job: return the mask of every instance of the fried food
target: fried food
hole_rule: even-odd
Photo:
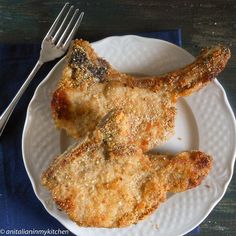
[[[167,192],[181,192],[194,187],[198,186],[207,175],[212,165],[212,161],[211,157],[199,151],[183,152],[175,156],[143,154],[142,149],[129,139],[130,125],[130,119],[121,111],[112,111],[103,119],[99,123],[92,135],[88,137],[80,144],[58,157],[45,172],[42,177],[42,184],[50,190],[53,198],[59,207],[67,213],[71,220],[75,221],[78,225],[88,227],[125,227],[135,223],[149,215],[165,201]]]
[[[63,75],[53,96],[51,104],[52,113],[56,126],[66,130],[68,134],[77,139],[85,136],[89,132],[93,132],[100,120],[110,111],[114,109],[122,109],[132,122],[130,135],[132,140],[145,151],[168,140],[174,134],[174,123],[176,112],[175,104],[178,98],[189,95],[203,87],[215,78],[224,68],[230,56],[230,50],[222,46],[218,46],[203,50],[195,62],[183,68],[165,75],[148,77],[138,78],[116,71],[108,62],[97,56],[88,42],[81,40],[75,40],[67,56],[67,64],[63,71]]]

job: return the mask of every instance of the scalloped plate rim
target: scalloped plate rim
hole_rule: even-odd
[[[39,196],[34,181],[27,164],[27,160],[25,152],[25,138],[27,133],[29,122],[29,118],[30,108],[32,104],[37,96],[39,91],[50,78],[51,74],[53,74],[56,68],[65,60],[65,56],[59,60],[53,67],[46,76],[40,83],[37,87],[31,100],[28,106],[22,136],[22,152],[23,162],[27,173],[33,188],[35,194],[38,199],[42,204],[48,213],[55,218],[66,228],[67,228],[66,224],[61,220],[56,216],[58,215],[49,210],[43,200]],[[198,225],[203,222],[213,209],[220,201],[223,197],[232,178],[233,174],[236,156],[236,146],[235,146],[232,157],[230,165],[230,175],[228,179],[224,184],[223,190],[217,200],[213,202],[205,213],[200,220],[196,220],[197,222],[192,224],[184,231],[180,235],[184,235],[192,230]],[[111,36],[92,43],[92,45],[103,43],[110,40],[114,40],[124,38],[131,38],[134,40],[149,41],[147,40],[154,41],[158,41],[161,43],[167,44],[172,47],[176,47],[177,48],[187,55],[193,57],[191,54],[184,49],[177,46],[169,42],[159,39],[149,38],[133,35],[126,35],[122,36]],[[236,141],[236,123],[234,114],[229,102],[225,91],[223,87],[217,79],[212,82],[215,83],[222,93],[222,98],[223,96],[224,103],[227,108],[229,113],[232,120],[232,124],[234,125],[234,138]]]

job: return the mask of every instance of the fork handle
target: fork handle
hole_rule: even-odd
[[[19,90],[11,102],[3,113],[0,117],[0,136],[1,136],[4,129],[15,107],[23,94],[27,88],[31,81],[34,77],[35,75],[43,64],[39,59],[36,64],[32,70],[28,77]]]

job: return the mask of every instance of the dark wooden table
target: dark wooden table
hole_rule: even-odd
[[[232,57],[226,69],[219,77],[226,91],[234,112],[236,111],[236,14],[236,0],[209,0],[200,1],[196,0],[186,1],[178,0],[173,1],[169,0],[145,0],[141,1],[133,0],[93,0],[83,0],[75,1],[71,0],[70,2],[75,4],[87,13],[81,25],[78,37],[82,37],[91,41],[112,35],[140,32],[145,32],[181,28],[183,39],[183,47],[191,53],[196,55],[202,47],[217,43],[222,43],[231,47],[232,53]],[[0,0],[0,43],[39,43],[63,5],[67,1],[55,0],[48,1],[40,0],[12,0],[6,1]],[[236,235],[236,176],[234,176],[230,184],[224,197],[207,218],[200,226],[201,230],[200,235]]]

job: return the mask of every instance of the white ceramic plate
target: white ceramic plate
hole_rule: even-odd
[[[120,229],[87,228],[76,226],[63,212],[59,211],[53,202],[48,191],[40,185],[40,178],[42,171],[46,169],[54,157],[62,152],[69,143],[68,139],[63,132],[55,129],[50,112],[50,102],[52,93],[63,69],[64,58],[54,66],[48,75],[38,87],[29,105],[23,133],[22,146],[24,163],[36,195],[48,212],[73,233],[80,236],[104,236],[108,235],[119,236],[124,236],[128,235],[137,236],[145,235],[154,236],[182,235],[188,232],[201,223],[223,196],[232,177],[235,158],[236,129],[234,116],[227,99],[225,92],[217,80],[213,82],[205,88],[191,96],[180,100],[177,105],[178,111],[176,122],[176,135],[166,144],[157,148],[162,151],[177,152],[184,150],[198,149],[211,154],[214,158],[213,168],[206,180],[197,188],[173,195],[150,217],[131,227]],[[110,37],[92,44],[98,54],[108,60],[118,70],[126,73],[152,75],[164,73],[183,66],[192,62],[194,58],[186,51],[172,44],[161,40],[144,38],[135,36],[125,36],[121,37]]]

